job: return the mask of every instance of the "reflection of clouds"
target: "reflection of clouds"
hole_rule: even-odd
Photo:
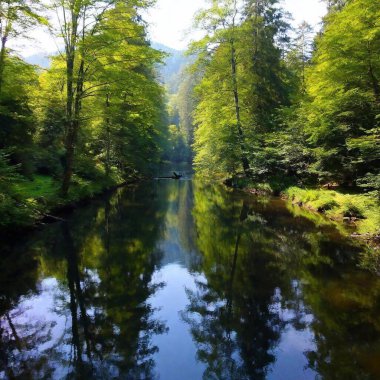
[[[32,308],[27,306],[21,301],[19,305],[15,308],[0,318],[1,341],[0,349],[1,355],[1,363],[0,376],[2,373],[4,379],[11,378],[39,378],[53,372],[53,367],[49,360],[49,343],[52,338],[52,331],[56,326],[56,322],[47,320],[42,317],[36,317]]]
[[[292,218],[284,206],[270,201],[243,205],[240,197],[233,198],[223,190],[197,188],[195,206],[191,200],[190,183],[186,185],[169,182],[161,186],[159,195],[153,200],[140,190],[136,192],[137,201],[121,203],[108,212],[100,205],[94,207],[97,217],[93,220],[91,208],[79,212],[70,226],[69,242],[64,240],[59,226],[50,226],[50,242],[38,242],[47,251],[41,260],[47,277],[41,281],[31,275],[32,283],[16,292],[11,287],[9,299],[3,295],[0,299],[19,338],[19,348],[5,313],[0,319],[0,377],[7,377],[5,370],[28,371],[36,378],[40,378],[40,368],[53,378],[76,376],[80,371],[90,379],[124,378],[129,380],[154,379],[160,375],[163,380],[213,378],[233,380],[256,379],[277,380],[312,379],[318,370],[327,377],[336,371],[357,370],[351,359],[366,357],[366,350],[372,350],[375,344],[361,335],[361,331],[371,331],[375,341],[378,336],[377,322],[380,281],[363,273],[346,273],[342,264],[352,251],[337,243],[311,225]],[[188,217],[182,220],[180,216],[193,213],[196,224]],[[346,344],[351,341],[358,355]],[[150,199],[152,203],[147,205],[141,199]],[[106,217],[108,229],[104,228]]]
[[[203,366],[195,362],[196,350],[186,324],[181,317],[181,315],[187,304],[186,288],[195,289],[195,285],[194,280],[186,268],[174,261],[162,267],[159,271],[155,273],[153,279],[165,282],[166,286],[154,295],[150,300],[152,307],[159,310],[157,317],[165,322],[168,327],[168,329],[165,335],[156,335],[153,339],[153,343],[160,348],[154,358],[157,364],[157,371],[162,379],[202,379]]]
[[[223,298],[223,292],[214,291],[205,281],[196,281],[197,290],[186,290],[189,302],[186,310],[181,313],[182,319],[189,324],[194,338],[198,346],[198,359],[208,364],[205,376],[218,377],[218,373],[224,372],[225,376],[220,379],[252,379],[252,365],[245,361],[250,358],[242,356],[243,352],[252,344],[251,350],[257,350],[257,360],[253,362],[254,367],[255,379],[265,375],[265,379],[288,379],[301,378],[306,380],[315,378],[315,372],[307,368],[308,363],[305,352],[316,346],[312,343],[314,335],[309,326],[313,319],[312,315],[298,310],[283,307],[281,303],[283,298],[279,288],[275,289],[271,300],[267,306],[267,311],[257,308],[256,313],[262,313],[262,317],[258,314],[254,317],[253,310],[249,310],[250,306],[246,305],[247,310],[243,312],[244,305],[235,296],[235,302]],[[260,345],[267,348],[267,361],[260,362]],[[263,340],[266,335],[269,340],[276,339],[267,346]],[[230,301],[237,309],[237,313],[229,309]],[[302,329],[297,328],[302,320],[305,324]],[[262,323],[257,323],[257,318],[263,318]],[[223,361],[230,364],[223,367]]]

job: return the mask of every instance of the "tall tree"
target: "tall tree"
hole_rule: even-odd
[[[85,55],[83,50],[80,58],[78,59],[79,54],[78,49],[83,48],[84,40],[87,34],[95,31],[100,17],[106,6],[108,6],[108,1],[99,11],[100,2],[88,0],[58,0],[54,5],[59,19],[60,27],[59,33],[63,37],[64,47],[64,57],[66,64],[66,138],[65,147],[66,151],[64,172],[62,186],[62,194],[67,195],[69,189],[71,178],[73,173],[74,155],[80,123],[80,114],[82,95],[85,78]]]
[[[213,2],[211,8],[198,15],[197,21],[209,33],[202,41],[192,46],[204,48],[200,61],[204,66],[203,79],[198,87],[198,97],[199,103],[195,114],[198,128],[195,134],[195,163],[199,168],[218,167],[218,162],[223,163],[220,172],[234,173],[238,171],[235,159],[239,155],[245,175],[259,177],[269,171],[265,151],[265,142],[266,134],[274,130],[276,109],[288,103],[288,95],[285,82],[286,69],[281,60],[282,54],[280,46],[286,39],[287,24],[283,19],[283,13],[277,6],[277,0],[270,1],[248,1],[239,7],[236,1]],[[228,125],[235,125],[235,131],[228,131]],[[232,109],[234,110],[234,124],[231,123]]]
[[[257,131],[268,130],[273,124],[273,111],[280,106],[288,103],[286,86],[284,82],[284,68],[281,61],[282,53],[280,47],[280,43],[282,39],[288,40],[287,33],[288,26],[283,17],[283,11],[278,6],[278,0],[247,0],[245,2],[244,17],[244,22],[247,33],[247,44],[245,52],[249,55],[250,59],[245,60],[246,64],[244,69],[247,73],[250,85],[250,94],[249,105],[252,119]]]
[[[131,30],[131,22],[128,26],[119,25],[120,32],[113,33],[112,42],[109,35],[118,28],[109,24],[105,26],[104,21],[109,15],[108,11],[118,9],[115,14],[121,16],[124,10],[119,7],[123,5],[127,8],[126,12],[135,23],[140,22],[139,10],[150,5],[150,1],[138,0],[100,2],[95,0],[72,0],[56,2],[57,13],[61,19],[61,32],[64,40],[65,52],[64,56],[66,64],[66,138],[65,147],[66,151],[65,164],[62,186],[62,194],[67,195],[74,167],[75,150],[78,140],[78,133],[80,129],[82,104],[84,98],[91,96],[95,87],[105,88],[109,80],[104,83],[93,83],[94,74],[99,66],[100,58],[104,60],[107,56],[106,45],[105,41],[94,43],[94,39],[108,29],[108,47],[114,47],[121,43],[125,38],[126,44],[132,39],[142,37],[132,35],[137,30]],[[109,62],[102,62],[101,65],[110,66],[133,60],[133,47],[129,52],[129,56],[123,59],[123,52],[119,51],[120,55],[111,54]],[[106,99],[106,94],[103,98],[105,103],[109,104]]]
[[[310,24],[309,24],[304,21],[300,24],[296,30],[296,34],[294,39],[292,48],[286,57],[286,60],[291,67],[291,69],[295,74],[297,78],[298,86],[298,91],[301,96],[304,96],[306,91],[306,70],[310,64],[312,56],[313,48],[314,34],[313,29]]]
[[[234,107],[234,127],[236,131],[235,137],[239,147],[240,152],[237,154],[240,158],[241,164],[246,176],[250,176],[250,165],[247,156],[247,151],[241,112],[241,97],[238,80],[238,67],[236,47],[238,38],[239,28],[238,22],[240,10],[236,0],[225,0],[221,1],[212,1],[211,7],[203,11],[199,12],[196,18],[196,25],[206,31],[206,36],[200,42],[193,44],[192,51],[198,53],[203,61],[211,60],[217,55],[221,54],[225,55],[228,63],[228,71],[224,71],[227,76],[227,80],[231,83],[227,84],[226,91],[231,93],[232,106]],[[212,65],[208,65],[209,72],[212,76]],[[217,65],[213,68],[218,70]],[[217,71],[213,73],[218,75]],[[213,51],[215,54],[213,58]]]
[[[154,67],[161,61],[162,53],[152,48],[146,38],[146,26],[139,16],[138,11],[133,3],[117,2],[114,7],[106,12],[99,26],[100,32],[88,39],[87,44],[91,46],[91,56],[92,64],[90,83],[84,91],[84,97],[93,97],[97,105],[96,109],[102,110],[100,136],[104,147],[98,147],[103,154],[106,171],[109,173],[111,164],[115,165],[123,171],[129,168],[133,168],[143,172],[149,165],[158,160],[161,136],[163,132],[163,117],[162,113],[163,95],[163,89],[156,80]]]
[[[314,65],[310,71],[307,87],[311,102],[306,104],[310,137],[310,141],[314,144],[317,161],[315,167],[321,180],[334,180],[340,183],[351,184],[368,173],[378,174],[380,162],[378,116],[380,112],[380,62],[379,58],[380,44],[380,27],[378,22],[380,15],[380,8],[376,0],[356,0],[347,3],[339,12],[330,13],[326,18],[324,32],[317,42],[317,50],[314,60]]]

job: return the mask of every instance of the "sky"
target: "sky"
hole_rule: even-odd
[[[149,13],[147,19],[152,25],[150,31],[151,39],[176,49],[185,49],[190,39],[191,41],[191,36],[188,32],[191,26],[194,13],[207,5],[207,0],[158,0],[157,4]],[[322,18],[326,12],[326,5],[320,0],[282,0],[282,5],[284,9],[291,13],[294,19],[293,23],[295,26],[305,21],[317,28]]]
[[[197,35],[190,31],[192,24],[193,16],[197,10],[207,5],[207,0],[157,0],[156,6],[149,11],[145,18],[151,25],[149,29],[150,39],[176,49],[186,49],[187,43]],[[282,6],[293,15],[293,23],[295,26],[303,21],[306,21],[317,29],[322,17],[326,11],[326,7],[321,0],[282,0]],[[26,57],[38,53],[42,53],[49,54],[58,51],[57,43],[46,32],[39,30],[31,32],[32,39],[17,46],[13,46],[22,56]]]

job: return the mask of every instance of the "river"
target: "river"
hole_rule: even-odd
[[[49,225],[25,237],[1,244],[2,266],[0,276],[0,379],[88,379],[235,380],[380,379],[380,278],[359,268],[362,249],[341,235],[337,227],[328,223],[317,224],[279,199],[249,196],[218,186],[185,179],[178,181],[166,180],[146,182],[98,199],[67,216],[67,221]]]

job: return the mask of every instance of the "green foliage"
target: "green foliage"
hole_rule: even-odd
[[[380,174],[375,175],[375,174],[368,173],[367,175],[366,175],[358,181],[359,186],[368,189],[368,188],[376,190],[378,198],[379,196],[380,198]]]
[[[331,217],[361,218],[359,230],[377,234],[380,217],[378,213],[380,156],[379,132],[380,98],[380,67],[378,53],[380,49],[379,6],[376,0],[328,1],[329,12],[324,20],[322,32],[313,40],[313,30],[305,23],[301,24],[290,41],[284,16],[276,1],[246,1],[243,8],[235,8],[237,3],[226,1],[212,2],[210,8],[199,13],[195,21],[206,31],[206,37],[192,45],[192,52],[198,52],[198,60],[193,69],[202,78],[196,88],[194,149],[195,153],[194,163],[198,172],[220,178],[230,177],[229,183],[237,187],[260,188],[260,184],[267,184],[273,193],[279,193],[294,185],[314,188],[322,184],[340,185],[359,195],[340,195],[311,190],[300,197],[300,202]],[[247,156],[250,167],[248,179],[241,175],[241,151]],[[236,112],[238,107],[243,134],[238,134]],[[231,70],[231,51],[236,57],[236,71]],[[233,9],[239,16],[235,23]],[[240,104],[235,103],[238,95]]]
[[[37,175],[31,180],[19,180],[14,183],[13,187],[14,191],[22,197],[26,197],[39,199],[43,198],[47,200],[51,199],[56,196],[59,188],[58,182],[53,179],[54,178],[47,176]]]
[[[0,94],[0,149],[10,149],[9,159],[17,172],[29,178],[22,177],[6,190],[2,212],[25,210],[23,223],[11,216],[2,218],[5,225],[29,223],[45,211],[59,205],[65,205],[96,194],[139,173],[150,174],[163,155],[168,134],[166,112],[164,106],[164,89],[157,81],[155,69],[163,57],[162,53],[152,48],[146,38],[146,25],[141,19],[139,12],[150,4],[143,1],[118,2],[110,6],[106,5],[101,17],[89,25],[75,43],[75,57],[64,54],[52,58],[50,67],[46,71],[40,72],[13,55],[6,52],[6,64],[2,68],[3,79]],[[59,184],[63,177],[73,184],[65,199],[60,198]],[[60,3],[67,15],[67,7],[94,7],[95,3]],[[73,75],[68,78],[67,63],[73,57]],[[75,8],[70,17],[87,17]],[[67,28],[76,28],[69,21],[65,20]],[[72,86],[72,100],[68,90],[69,82]],[[17,208],[18,201],[23,208]],[[67,175],[69,166],[72,171]]]
[[[45,197],[58,200],[58,182],[63,182],[62,189],[69,201],[97,193],[99,189],[122,181],[137,173],[150,176],[159,161],[193,162],[198,172],[209,178],[231,178],[236,187],[264,188],[276,194],[293,185],[313,187],[325,182],[345,186],[360,194],[352,201],[322,193],[310,200],[312,207],[326,214],[360,218],[363,229],[376,230],[377,222],[364,209],[364,205],[372,208],[380,193],[380,83],[380,45],[379,8],[376,0],[328,1],[329,11],[320,34],[313,40],[311,27],[303,22],[290,39],[286,17],[277,0],[235,2],[231,0],[212,1],[208,9],[202,10],[195,16],[195,25],[204,31],[204,37],[191,45],[188,60],[174,54],[172,63],[178,66],[178,82],[167,100],[164,87],[157,80],[157,70],[164,60],[171,60],[166,54],[153,48],[147,39],[147,27],[140,15],[150,5],[150,1],[134,0],[109,4],[76,1],[57,3],[65,15],[62,20],[65,48],[64,54],[52,58],[50,68],[42,73],[18,58],[5,47],[8,38],[21,36],[34,25],[45,24],[38,1],[18,9],[18,1],[7,3],[1,16],[3,42],[0,59],[0,149],[8,152],[2,159],[2,170],[20,176],[12,187],[7,179],[1,186],[5,207],[10,210],[19,200],[28,209],[27,200]],[[179,69],[183,62],[196,60],[189,71]],[[74,192],[67,191],[72,183]]]
[[[86,41],[86,48],[94,54],[95,60],[89,64],[93,71],[84,89],[83,113],[89,115],[91,121],[82,126],[83,136],[80,136],[79,143],[86,144],[93,157],[104,165],[107,172],[112,168],[117,168],[124,176],[135,170],[144,173],[149,173],[155,163],[159,161],[164,145],[162,141],[167,129],[164,106],[164,93],[163,89],[156,80],[154,68],[163,58],[162,53],[150,47],[149,43],[145,38],[145,24],[138,21],[138,12],[132,4],[117,3],[115,7],[106,12],[99,26],[101,32],[96,35],[88,37]],[[128,30],[128,35],[125,39],[125,30]]]
[[[4,78],[0,95],[0,149],[11,149],[10,156],[12,163],[16,164],[20,164],[20,170],[27,175],[31,175],[33,168],[33,161],[31,157],[33,145],[33,135],[35,131],[35,120],[31,106],[32,88],[37,84],[37,75],[33,66],[27,64],[20,59],[16,57],[9,56],[4,71]]]
[[[265,180],[277,170],[277,158],[271,145],[272,136],[267,134],[275,131],[277,108],[288,103],[288,93],[285,83],[287,71],[281,61],[281,51],[276,41],[286,42],[284,37],[287,26],[283,19],[281,11],[276,6],[278,1],[263,1],[259,6],[254,2],[247,1],[242,9],[236,8],[236,3],[225,1],[213,4],[211,8],[200,13],[197,17],[197,21],[208,33],[204,39],[193,45],[192,50],[198,52],[199,58],[197,62],[198,69],[204,74],[196,89],[197,103],[195,114],[196,129],[194,146],[195,154],[194,162],[198,170],[221,176],[225,173],[232,174],[239,172],[245,160],[249,161],[251,176],[257,180]],[[235,15],[241,11],[241,22]]]
[[[352,183],[370,172],[378,173],[380,156],[379,146],[376,142],[378,138],[378,118],[380,103],[379,81],[380,75],[380,67],[377,53],[380,47],[380,30],[377,23],[380,13],[377,2],[372,0],[356,0],[349,3],[339,11],[332,12],[326,19],[324,32],[317,42],[317,50],[308,76],[307,85],[310,101],[305,104],[308,122],[306,128],[316,155],[316,162],[314,167],[322,181],[333,180],[340,183]]]
[[[12,224],[18,225],[16,224],[24,225],[30,223],[36,215],[35,202],[31,199],[26,199],[19,196],[19,194],[14,187],[14,183],[23,181],[23,179],[18,172],[18,167],[10,164],[9,155],[0,149],[0,216],[1,214],[0,223],[0,228]]]

